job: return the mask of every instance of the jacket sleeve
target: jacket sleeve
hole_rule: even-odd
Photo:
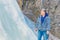
[[[50,17],[48,17],[47,20],[47,25],[46,23],[47,27],[47,30],[50,30],[51,29],[50,20],[51,22]]]
[[[39,19],[38,17],[35,25],[36,28],[38,28],[39,23]]]

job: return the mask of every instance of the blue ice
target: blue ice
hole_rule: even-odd
[[[29,19],[25,16],[24,16],[17,3],[16,0],[0,0],[0,40],[37,40],[37,37],[32,30],[34,29],[31,29],[32,25],[31,25],[32,23],[34,28],[34,23]],[[27,23],[30,22],[29,24]],[[30,26],[29,27],[29,25],[30,25]]]

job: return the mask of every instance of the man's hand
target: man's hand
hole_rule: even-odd
[[[37,31],[38,29],[39,28],[35,28],[34,31]]]
[[[47,31],[47,34],[49,34],[49,31]]]

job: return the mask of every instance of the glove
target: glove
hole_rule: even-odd
[[[49,34],[49,31],[47,31],[47,34]]]

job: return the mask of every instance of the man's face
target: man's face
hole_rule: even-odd
[[[41,10],[41,14],[42,16],[46,14],[45,13],[44,10]]]

